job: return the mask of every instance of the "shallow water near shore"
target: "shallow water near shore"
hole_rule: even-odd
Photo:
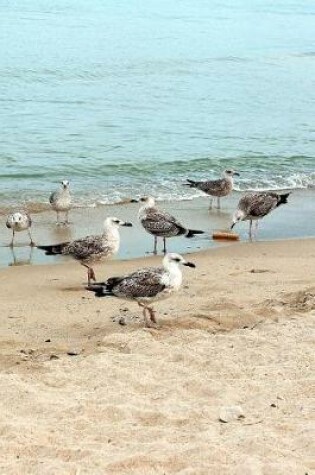
[[[0,173],[0,206],[17,206],[25,203],[32,209],[43,204],[62,179],[69,178],[77,204],[83,206],[113,203],[136,194],[151,194],[165,200],[181,200],[202,194],[181,186],[185,179],[217,178],[225,168],[233,167],[242,173],[235,187],[240,190],[278,188],[298,189],[315,186],[314,128],[313,121],[315,58],[313,38],[315,6],[310,1],[286,2],[278,0],[271,2],[236,0],[232,2],[153,1],[140,3],[133,0],[113,2],[73,0],[48,2],[31,0],[0,3],[1,31],[7,53],[0,56],[0,116],[1,128]]]
[[[153,249],[153,237],[144,231],[138,220],[138,214],[139,204],[131,203],[122,205],[100,206],[96,208],[78,209],[72,210],[70,217],[71,224],[67,226],[55,226],[55,213],[51,211],[33,215],[33,236],[36,244],[50,244],[62,242],[92,234],[99,234],[102,229],[104,219],[108,216],[115,216],[133,223],[133,228],[120,228],[121,244],[119,254],[113,259],[130,259],[151,254]],[[225,241],[212,241],[212,233],[216,230],[224,230],[229,228],[232,214],[240,197],[240,193],[233,193],[233,195],[222,200],[221,210],[208,210],[209,199],[206,197],[193,200],[178,202],[162,202],[158,205],[173,214],[188,228],[204,230],[204,234],[190,239],[183,237],[167,239],[167,247],[169,251],[174,252],[187,253],[210,248],[229,245],[237,246],[237,242]],[[315,237],[314,205],[315,193],[311,190],[296,191],[290,196],[288,205],[280,207],[260,222],[258,240],[264,240]],[[5,217],[0,215],[0,225],[3,230],[0,234],[0,266],[34,264],[42,264],[66,262],[69,258],[61,256],[46,256],[41,250],[29,248],[27,233],[16,234],[16,247],[12,250],[8,245],[11,238],[11,232],[5,228]],[[248,221],[236,226],[235,231],[240,234],[241,241],[248,241]],[[162,242],[159,242],[159,254],[162,250]]]

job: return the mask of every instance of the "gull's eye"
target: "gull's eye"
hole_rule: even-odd
[[[117,219],[113,221],[114,223],[118,224],[121,222]]]
[[[179,258],[175,258],[174,261],[177,262],[181,262],[181,259]]]

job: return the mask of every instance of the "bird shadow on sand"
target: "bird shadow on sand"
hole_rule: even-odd
[[[80,292],[84,291],[87,284],[82,284],[80,285],[76,285],[64,287],[61,288],[62,291],[67,292]],[[89,298],[88,296],[87,298]]]

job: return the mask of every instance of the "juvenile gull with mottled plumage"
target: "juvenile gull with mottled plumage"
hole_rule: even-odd
[[[153,197],[150,196],[141,198],[140,200],[143,204],[140,209],[138,214],[140,222],[146,231],[154,236],[154,254],[157,254],[157,238],[159,237],[163,238],[164,248],[163,246],[164,255],[166,252],[166,238],[169,238],[179,236],[183,236],[190,238],[197,234],[203,234],[204,231],[188,229],[181,224],[177,219],[165,211],[157,208]]]
[[[254,220],[256,223],[256,233],[258,228],[258,221],[267,215],[282,204],[286,204],[290,193],[281,194],[274,192],[265,192],[261,193],[255,193],[247,194],[240,199],[237,209],[234,214],[231,230],[238,222],[248,220],[250,221],[249,234],[251,241],[253,237],[252,225]]]
[[[143,309],[143,313],[146,326],[151,327],[157,323],[153,306],[155,302],[169,298],[172,294],[180,289],[182,282],[182,272],[179,265],[195,267],[193,263],[186,261],[180,254],[170,253],[163,258],[163,267],[151,267],[138,270],[128,275],[110,278],[105,282],[94,284],[88,287],[87,290],[93,291],[97,297],[113,296],[122,299],[137,302]]]
[[[33,246],[35,245],[33,241],[30,229],[32,224],[31,218],[29,214],[23,211],[18,211],[20,212],[15,212],[9,215],[8,216],[6,222],[6,227],[12,230],[12,239],[10,245],[12,248],[14,244],[15,233],[27,230],[30,240],[30,245]]]
[[[232,178],[235,176],[239,176],[239,173],[233,170],[228,169],[223,172],[223,176],[221,179],[204,181],[196,181],[187,179],[188,182],[183,185],[198,189],[211,196],[212,197],[217,197],[217,208],[220,209],[220,198],[227,196],[232,192],[234,183]],[[210,202],[209,209],[212,209],[213,198],[210,198]]]
[[[110,257],[118,252],[120,244],[119,226],[132,226],[131,223],[122,221],[115,217],[107,217],[104,223],[104,232],[100,235],[92,235],[69,242],[59,243],[61,244],[37,246],[40,249],[45,251],[46,255],[62,255],[69,256],[78,261],[88,270],[88,284],[90,284],[91,279],[95,281],[96,280],[94,271],[91,266],[96,263]]]

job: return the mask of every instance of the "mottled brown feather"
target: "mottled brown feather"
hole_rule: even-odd
[[[268,214],[277,207],[280,197],[277,193],[271,192],[266,192],[262,193],[258,193],[248,194],[241,198],[239,202],[238,208],[244,212],[248,218],[262,218]]]
[[[211,196],[219,197],[223,197],[226,196],[232,191],[233,187],[231,180],[227,180],[226,178],[222,178],[222,179],[203,181],[205,182],[192,182],[193,186]]]
[[[71,256],[75,259],[84,262],[94,261],[99,260],[110,255],[112,251],[111,247],[104,245],[104,241],[102,236],[94,235],[73,241],[67,245],[62,249],[62,254]]]
[[[161,282],[161,278],[166,269],[160,268],[145,268],[147,269],[142,269],[124,277],[114,278],[108,280],[107,287],[114,295],[118,297],[134,299],[139,298],[147,298],[154,297],[165,289],[165,285]]]
[[[187,230],[182,225],[175,217],[166,212],[162,211],[155,207],[146,209],[146,215],[141,220],[141,222],[146,231],[154,235],[161,237],[169,237],[186,234]]]

